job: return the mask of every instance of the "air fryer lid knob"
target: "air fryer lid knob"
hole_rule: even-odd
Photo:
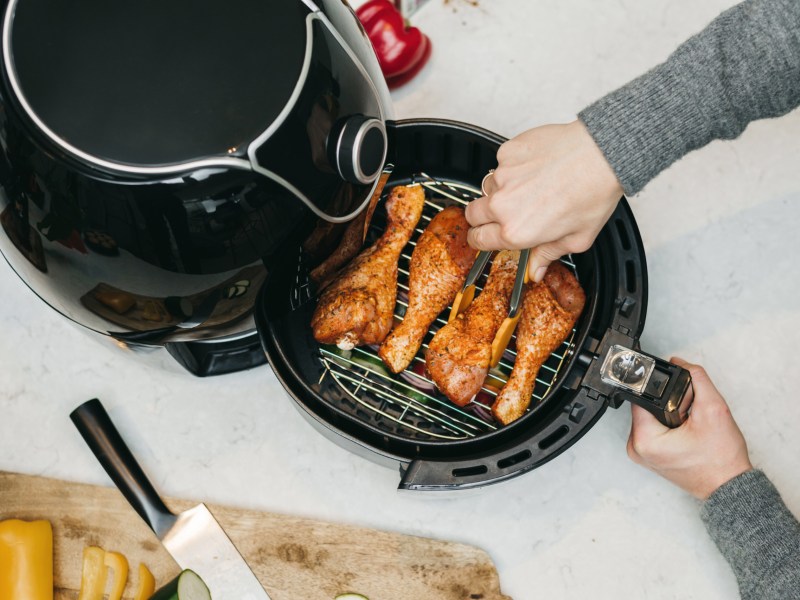
[[[380,174],[386,157],[387,149],[387,139],[385,127],[381,120],[363,115],[353,115],[345,119],[333,129],[338,133],[329,139],[329,150],[333,156],[333,163],[342,178],[349,182],[357,184],[368,184],[374,181]]]

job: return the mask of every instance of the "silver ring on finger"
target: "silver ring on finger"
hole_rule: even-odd
[[[482,180],[481,185],[481,191],[484,196],[488,196],[488,194],[486,190],[486,184],[490,177],[492,177],[494,173],[494,169],[490,169],[487,173]]]

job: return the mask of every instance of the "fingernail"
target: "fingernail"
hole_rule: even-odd
[[[547,266],[540,266],[542,267],[537,268],[534,274],[534,275],[533,279],[534,283],[538,283],[542,281],[545,275],[547,270]]]

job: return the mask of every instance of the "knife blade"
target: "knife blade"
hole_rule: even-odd
[[[125,443],[99,400],[92,399],[77,407],[69,416],[100,463],[131,505],[153,531],[181,568],[194,570],[206,584],[214,600],[269,600],[269,596],[230,539],[205,505],[201,504],[176,515],[166,506]]]

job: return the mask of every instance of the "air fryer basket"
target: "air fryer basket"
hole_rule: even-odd
[[[640,240],[627,203],[623,200],[592,248],[564,261],[576,274],[587,295],[587,304],[571,336],[548,360],[540,372],[530,410],[507,427],[491,422],[490,412],[474,404],[460,410],[436,391],[421,391],[411,383],[422,371],[395,376],[382,371],[373,348],[355,349],[349,356],[314,341],[309,324],[317,300],[307,280],[309,266],[298,241],[286,245],[256,304],[258,327],[270,364],[305,416],[324,434],[348,448],[377,461],[401,467],[403,489],[448,489],[480,486],[524,473],[559,454],[580,438],[604,412],[609,398],[582,384],[587,369],[597,361],[593,353],[610,328],[635,343],[643,325],[646,299],[645,263]],[[418,230],[400,260],[400,291],[407,280],[408,262],[417,236],[440,207],[477,195],[483,175],[496,164],[496,152],[503,138],[462,123],[424,120],[400,122],[394,130],[394,170],[384,193],[394,185],[418,182],[426,186],[429,200]],[[381,232],[384,216],[379,206],[367,241],[373,241]],[[509,372],[513,359],[513,345],[501,363]],[[433,329],[446,322],[446,310]],[[404,304],[402,295],[397,305],[402,314]],[[421,348],[417,362],[425,355]]]

